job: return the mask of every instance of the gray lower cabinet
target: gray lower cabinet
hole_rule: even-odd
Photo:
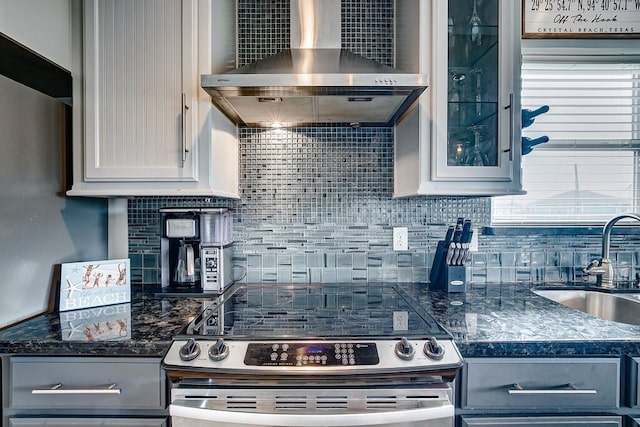
[[[620,404],[620,360],[616,358],[475,358],[468,359],[463,371],[463,392],[461,402],[462,408],[515,408],[524,409],[528,408],[617,409]]]
[[[512,427],[535,426],[570,427],[579,427],[583,426],[594,427],[618,427],[622,426],[622,421],[620,416],[593,416],[589,417],[557,416],[533,416],[531,417],[462,417],[461,423],[461,427],[491,426]]]
[[[640,412],[640,357],[630,357],[628,360],[628,396],[628,400],[627,402],[629,407],[633,408],[634,413]],[[627,426],[632,427],[640,427],[640,415],[636,415],[634,414],[628,418]]]
[[[137,419],[133,418],[127,419],[126,418],[118,419],[68,418],[11,418],[8,425],[11,427],[39,427],[43,426],[50,427],[61,427],[80,426],[84,427],[101,426],[136,427],[167,427],[167,421],[163,419]]]
[[[566,358],[467,358],[459,379],[460,392],[459,411],[462,426],[500,425],[505,426],[542,425],[563,426],[622,426],[622,419],[620,415],[621,361],[616,357]]]
[[[132,357],[63,357],[15,356],[2,356],[3,410],[3,426],[85,426],[156,427],[168,425],[166,381],[158,358]]]
[[[640,363],[640,357],[631,357],[629,360],[629,378],[628,403],[630,407],[635,408],[640,408],[640,377],[639,373]]]

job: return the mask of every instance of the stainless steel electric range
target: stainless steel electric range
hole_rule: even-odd
[[[398,285],[374,283],[349,284],[293,285],[233,285],[205,307],[173,342],[163,360],[163,366],[172,382],[172,392],[170,410],[173,426],[365,426],[453,426],[452,394],[450,385],[463,361],[449,333],[424,310],[415,299]]]

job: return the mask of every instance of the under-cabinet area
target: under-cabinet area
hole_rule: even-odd
[[[167,426],[166,380],[158,359],[138,357],[58,357],[6,355],[2,357],[3,410],[2,415],[2,426],[35,426],[104,425],[140,427],[158,427]]]

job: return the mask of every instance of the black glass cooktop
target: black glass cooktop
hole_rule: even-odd
[[[420,338],[425,337],[449,338],[447,331],[434,319],[405,291],[399,285],[370,283],[362,284],[347,283],[343,284],[300,284],[236,284],[226,289],[188,325],[183,335],[192,336],[232,337],[239,339],[275,339],[285,337],[302,338],[375,337],[379,338],[404,336]]]

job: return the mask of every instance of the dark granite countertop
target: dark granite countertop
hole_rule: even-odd
[[[548,300],[531,292],[532,284],[493,284],[471,285],[467,293],[448,293],[430,290],[426,284],[410,284],[405,287],[417,296],[420,302],[454,337],[463,356],[559,356],[582,355],[640,355],[640,327],[598,319]],[[134,290],[132,303],[119,306],[107,306],[102,309],[89,310],[82,316],[67,312],[45,314],[0,331],[0,353],[47,355],[142,356],[161,356],[168,347],[173,335],[181,331],[191,317],[201,309],[203,298],[156,297],[153,288]],[[102,336],[108,336],[109,320],[92,317],[95,313],[110,319],[125,316],[129,321],[127,334],[123,337],[117,336],[102,340]],[[101,332],[96,333],[96,324],[102,322]],[[90,341],[84,330],[91,330]],[[114,316],[111,312],[121,310],[120,314]]]
[[[441,324],[446,327],[453,336],[464,357],[505,356],[561,356],[584,355],[640,355],[640,326],[631,325],[599,319],[577,310],[563,306],[533,293],[532,289],[540,288],[581,289],[585,286],[549,286],[525,284],[471,284],[468,292],[448,294],[440,291],[418,290],[420,300]]]
[[[161,357],[170,345],[173,336],[181,331],[188,323],[191,317],[201,311],[203,298],[156,298],[153,288],[132,289],[132,301],[127,304],[99,307],[78,311],[44,314],[6,329],[0,331],[0,353],[39,355],[146,356]],[[116,322],[121,319],[125,320],[127,327],[125,337],[110,336],[109,327],[118,327]],[[92,334],[85,334],[88,329]],[[100,327],[100,333],[95,329]]]

